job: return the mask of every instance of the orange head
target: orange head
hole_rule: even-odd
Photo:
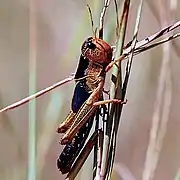
[[[94,37],[89,37],[83,44],[81,49],[82,53],[82,55],[88,59],[90,61],[92,61],[102,65],[105,66],[111,62],[112,60],[112,49],[110,45],[101,39]]]

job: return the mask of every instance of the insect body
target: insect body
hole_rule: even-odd
[[[97,106],[92,105],[97,101],[102,100],[102,95],[105,78],[105,67],[111,62],[112,56],[112,50],[110,46],[104,41],[98,38],[94,37],[89,37],[83,44],[81,49],[82,53],[76,74],[75,76],[76,80],[76,85],[72,101],[72,109],[69,114],[66,118],[64,122],[59,126],[57,131],[60,133],[65,133],[61,140],[61,144],[66,144],[66,145],[57,162],[58,167],[62,173],[67,173],[69,170],[74,160],[79,152],[83,146],[91,128],[96,110]]]
[[[71,141],[74,136],[77,132],[93,113],[97,106],[93,106],[93,103],[99,100],[102,95],[105,78],[105,67],[111,62],[112,56],[112,50],[110,46],[104,41],[100,39],[96,38],[90,37],[83,43],[82,48],[82,55],[89,60],[87,68],[85,71],[85,80],[84,87],[88,93],[91,93],[89,97],[83,104],[78,111],[73,119],[73,123],[69,129],[66,132],[61,141],[61,144],[66,144],[66,143]]]

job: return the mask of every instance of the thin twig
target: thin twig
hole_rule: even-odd
[[[127,62],[126,68],[126,72],[123,84],[122,91],[122,97],[121,95],[122,101],[123,101],[125,97],[128,83],[131,70],[133,57],[133,51],[135,48],[137,41],[137,37],[139,29],[140,22],[142,11],[143,4],[144,0],[141,0],[141,1],[138,8],[135,27],[134,32],[134,34],[131,47],[131,53]],[[122,122],[120,117],[122,112],[123,104],[120,104],[121,106],[118,107],[119,103],[118,105],[117,103],[117,110],[115,112],[114,128],[112,132],[112,134],[111,145],[110,145],[112,152],[112,157],[110,167],[110,172],[109,176],[111,174],[115,157],[115,152],[116,148],[117,138],[118,128],[122,127],[121,126],[121,122]]]
[[[119,27],[120,29],[119,20],[118,9],[118,5],[116,0],[114,0],[115,9],[116,13],[116,33],[117,41],[119,36],[119,29],[120,31]]]
[[[20,106],[26,103],[35,98],[42,96],[42,95],[47,93],[52,90],[62,85],[67,83],[68,82],[72,81],[74,79],[74,75],[73,75],[71,76],[70,76],[67,78],[54,84],[53,85],[46,88],[38,92],[23,99],[8,106],[0,110],[0,113],[2,113],[2,112],[10,110]]]
[[[161,30],[150,36],[145,38],[145,39],[141,41],[136,43],[136,45],[135,49],[143,46],[151,42],[164,35],[177,28],[180,26],[180,21],[177,22],[171,25],[166,27]],[[131,51],[130,48],[131,47],[127,47],[123,52],[123,53],[127,54]]]
[[[177,38],[180,37],[180,33],[176,33],[178,34],[175,34],[162,40],[148,46],[144,46],[139,48],[136,48],[134,51],[134,55],[136,55],[143,52],[151,49],[158,46],[163,44],[169,41]]]
[[[100,130],[98,134],[98,147],[97,152],[98,150],[97,155],[97,168],[95,180],[100,180],[101,179],[100,174],[102,160],[102,156],[103,142],[103,132]]]
[[[148,49],[149,49],[148,46],[144,46],[149,43],[164,35],[171,31],[180,26],[180,21],[179,21],[174,24],[165,28],[150,36],[136,43],[136,45],[134,49],[135,54],[139,52],[135,52],[141,50],[139,51],[141,52],[142,50],[143,52],[143,48],[145,48],[144,50]],[[132,52],[132,51],[131,47],[127,47],[127,48],[123,50],[123,54],[119,57],[117,58],[106,67],[106,72],[110,70],[114,64],[115,64],[120,61],[121,61]],[[166,42],[179,37],[180,35],[179,33],[178,33],[174,35],[164,39],[165,40],[159,41],[159,43],[158,45],[158,41],[156,45],[156,42],[155,45],[151,45],[149,46],[151,49],[151,47],[159,45]]]
[[[105,0],[103,9],[100,16],[100,23],[99,34],[99,38],[102,39],[103,39],[103,34],[104,24],[104,20],[106,12],[110,2],[110,0]]]
[[[103,152],[103,158],[105,166],[103,167],[102,168],[102,174],[106,179],[110,179],[111,174],[114,161],[114,153],[113,148],[114,144],[113,140],[114,140],[113,136],[116,120],[119,120],[119,117],[118,117],[120,113],[116,111],[122,106],[119,104],[110,104],[109,107],[109,115],[107,123],[106,134],[105,133],[104,143],[107,147],[105,148],[106,152]],[[126,32],[128,17],[129,14],[130,0],[125,0],[123,6],[122,16],[121,17],[119,31],[119,36],[116,42],[116,46],[115,59],[120,56],[122,55],[124,44]],[[121,99],[122,95],[122,77],[121,64],[121,60],[117,65],[113,66],[112,73],[112,80],[110,90],[110,99]]]

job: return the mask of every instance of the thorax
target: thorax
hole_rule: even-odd
[[[103,80],[104,82],[105,74],[104,70],[103,66],[102,66],[99,64],[95,63],[91,61],[90,61],[88,66],[86,70],[86,82],[87,88],[91,91],[93,91],[98,86],[99,82]]]

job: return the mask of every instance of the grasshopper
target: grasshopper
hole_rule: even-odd
[[[76,85],[72,101],[72,109],[62,124],[60,124],[57,130],[58,133],[64,133],[64,135],[60,141],[61,145],[66,145],[63,151],[59,157],[57,161],[57,165],[59,169],[63,174],[69,172],[71,166],[74,160],[84,144],[87,137],[91,128],[93,120],[96,110],[98,106],[94,105],[98,101],[102,100],[104,83],[106,74],[105,68],[112,60],[113,51],[110,45],[101,39],[94,37],[89,37],[83,44],[81,50],[81,55],[79,64],[76,73],[75,77],[76,81]],[[115,102],[121,102],[120,100]]]
[[[112,50],[111,46],[101,39],[97,38],[89,37],[83,44],[81,49],[82,53],[82,57],[83,55],[86,64],[88,59],[88,64],[86,69],[83,68],[84,72],[84,76],[83,81],[79,80],[76,85],[75,92],[73,97],[72,104],[72,109],[68,116],[67,116],[65,120],[58,128],[58,132],[65,132],[65,133],[61,140],[61,144],[66,144],[71,141],[74,136],[77,132],[85,123],[88,119],[94,112],[97,107],[93,105],[95,104],[93,103],[97,102],[102,96],[106,72],[105,74],[105,67],[111,62],[112,56]],[[79,73],[79,69],[82,69],[80,65],[78,69],[75,77],[81,77],[83,72]],[[80,64],[82,64],[83,59],[80,59]],[[81,93],[83,93],[83,96],[81,96]],[[78,109],[78,112],[75,111]],[[77,89],[79,92],[76,91]],[[74,101],[77,100],[77,102]],[[88,96],[89,93],[89,98]]]

